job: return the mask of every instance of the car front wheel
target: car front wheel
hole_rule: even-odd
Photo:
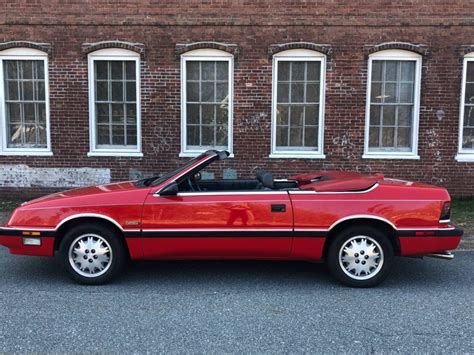
[[[388,274],[392,263],[394,253],[392,245],[386,236],[377,229],[369,226],[363,226],[349,228],[338,234],[332,242],[329,248],[327,258],[327,263],[330,271],[335,278],[344,284],[354,287],[369,287],[374,286],[383,281]]]
[[[98,224],[96,225],[89,225],[79,226],[72,229],[65,235],[60,247],[59,254],[63,265],[74,281],[84,284],[93,285],[103,284],[108,282],[119,273],[123,267],[126,259],[126,251],[120,239],[110,229]]]

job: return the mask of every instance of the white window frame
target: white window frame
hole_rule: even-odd
[[[234,56],[227,52],[215,49],[197,49],[185,53],[181,55],[181,151],[178,157],[194,157],[209,149],[225,149],[230,153],[230,157],[234,157],[233,152],[233,88],[234,66]],[[228,142],[227,147],[215,147],[211,146],[205,147],[199,150],[187,148],[187,119],[186,104],[187,100],[186,85],[186,65],[188,61],[223,61],[228,62],[229,67],[228,74],[228,93],[229,97],[228,104]]]
[[[420,104],[421,76],[422,58],[419,54],[406,50],[390,49],[377,52],[369,55],[368,65],[367,82],[366,112],[365,123],[364,152],[362,158],[369,159],[408,159],[419,160],[418,149],[419,121]],[[371,100],[372,64],[373,60],[415,61],[415,73],[414,98],[413,116],[412,139],[412,150],[407,152],[401,151],[369,151],[370,108]]]
[[[48,58],[47,53],[36,49],[20,47],[0,51],[0,127],[1,131],[0,138],[0,155],[34,156],[52,156],[50,129],[50,115],[49,92]],[[44,65],[45,95],[46,127],[46,148],[23,148],[19,147],[9,148],[7,142],[8,142],[6,122],[5,86],[4,80],[4,60],[38,60],[43,61]]]
[[[474,148],[466,149],[462,147],[463,133],[464,124],[465,102],[466,87],[467,75],[467,66],[470,62],[474,63],[474,52],[464,55],[463,66],[461,94],[459,123],[458,142],[458,152],[455,158],[457,162],[474,162]]]
[[[326,55],[316,51],[305,49],[290,49],[278,53],[273,56],[272,71],[272,98],[271,131],[271,149],[270,158],[302,158],[325,159],[324,150],[324,121],[325,103],[326,81]],[[320,87],[319,110],[318,137],[318,150],[304,150],[304,147],[300,150],[295,149],[289,150],[276,149],[276,129],[277,103],[278,71],[278,64],[282,61],[311,61],[320,62],[321,73],[320,74]]]
[[[89,157],[111,156],[134,157],[143,157],[141,137],[141,92],[140,69],[140,54],[129,50],[118,48],[108,48],[95,51],[88,54],[88,70],[89,92],[89,134],[90,150],[87,155]],[[127,148],[120,148],[120,146],[110,146],[110,148],[98,148],[96,145],[96,133],[95,110],[95,87],[94,82],[95,78],[94,61],[135,61],[136,73],[136,85],[137,139],[137,147],[133,149]]]

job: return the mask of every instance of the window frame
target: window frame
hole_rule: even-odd
[[[462,77],[461,86],[461,93],[459,114],[458,141],[458,147],[457,154],[455,158],[457,162],[474,162],[474,148],[468,149],[462,147],[464,124],[465,102],[466,89],[467,73],[467,66],[470,61],[474,64],[474,51],[465,55],[463,61]]]
[[[229,157],[233,157],[233,109],[234,93],[233,89],[234,83],[234,56],[230,53],[221,50],[208,48],[204,49],[198,49],[187,52],[181,55],[181,141],[181,150],[178,157],[194,157],[210,149],[224,149],[231,153]],[[186,65],[188,61],[223,61],[228,62],[228,93],[229,97],[228,104],[228,143],[226,147],[203,146],[202,149],[187,149],[187,142],[187,85]]]
[[[306,49],[291,49],[274,54],[272,61],[272,91],[271,136],[271,152],[268,158],[302,158],[325,159],[324,148],[324,117],[325,107],[326,85],[326,55],[317,51]],[[282,61],[286,61],[290,62],[299,61],[311,61],[320,62],[320,94],[319,101],[318,136],[318,150],[305,150],[303,146],[302,149],[276,150],[276,130],[277,126],[276,121],[278,77],[278,64]]]
[[[141,66],[141,61],[140,54],[129,50],[118,48],[108,48],[94,51],[88,54],[88,81],[89,103],[89,148],[88,157],[97,157],[104,156],[109,157],[113,156],[122,157],[143,157],[142,149],[141,118],[141,82],[140,78]],[[110,145],[110,148],[97,147],[96,140],[95,93],[95,74],[94,61],[135,61],[136,79],[136,109],[137,115],[136,119],[137,123],[137,144],[136,148],[121,148],[117,146]]]
[[[35,49],[22,47],[18,47],[0,51],[0,126],[2,131],[0,135],[0,155],[33,156],[53,156],[51,145],[50,111],[49,86],[48,53]],[[5,95],[4,68],[4,60],[36,60],[43,61],[44,67],[45,95],[46,132],[46,148],[26,148],[18,147],[10,148],[6,145],[8,141],[7,132],[6,110]]]
[[[370,55],[368,61],[367,84],[365,119],[364,148],[364,152],[361,158],[368,159],[408,159],[419,160],[418,149],[419,122],[420,108],[420,103],[422,64],[422,55],[406,50],[391,49],[376,52]],[[389,61],[415,61],[414,97],[413,112],[413,124],[411,137],[412,143],[411,151],[386,151],[375,150],[369,151],[370,108],[371,104],[372,69],[372,64],[374,60]]]

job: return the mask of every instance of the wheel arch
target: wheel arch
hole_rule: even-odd
[[[82,214],[68,217],[59,223],[56,229],[56,236],[54,244],[54,251],[59,250],[60,245],[63,238],[66,233],[73,228],[80,225],[93,224],[97,224],[105,227],[109,229],[114,232],[114,234],[118,236],[123,243],[128,253],[129,253],[128,248],[122,228],[119,223],[110,217],[97,214]]]
[[[334,223],[329,229],[325,245],[324,244],[323,256],[326,257],[330,246],[335,236],[344,230],[356,226],[368,226],[381,231],[388,239],[391,242],[395,255],[400,255],[400,244],[395,225],[382,217],[374,216],[356,215],[358,216],[350,216],[342,219]]]

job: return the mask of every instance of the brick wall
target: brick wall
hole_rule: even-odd
[[[71,169],[78,168],[110,169],[112,180],[127,179],[138,172],[160,173],[173,168],[185,159],[177,158],[180,151],[180,64],[175,45],[200,41],[215,41],[237,45],[238,53],[235,58],[234,89],[234,158],[227,161],[225,166],[237,170],[239,177],[248,176],[256,166],[264,167],[280,176],[306,171],[325,169],[349,169],[364,172],[381,172],[393,177],[439,184],[448,187],[453,195],[474,196],[474,163],[458,163],[454,158],[457,153],[462,64],[465,47],[474,43],[474,5],[465,1],[304,1],[201,1],[189,0],[176,3],[156,1],[39,1],[5,1],[0,16],[0,42],[17,41],[31,41],[49,44],[49,68],[52,157],[0,156],[0,165],[26,165],[31,168]],[[420,161],[363,159],[367,68],[368,53],[379,44],[392,41],[407,42],[420,46],[423,52],[420,121],[418,150]],[[270,159],[271,131],[271,46],[296,41],[310,42],[323,45],[328,52],[324,138],[325,159]],[[117,40],[141,44],[142,140],[143,158],[86,157],[89,150],[89,133],[86,43]],[[29,195],[50,191],[39,184],[23,188],[1,187],[0,193]],[[446,113],[441,121],[435,116],[439,109]]]

